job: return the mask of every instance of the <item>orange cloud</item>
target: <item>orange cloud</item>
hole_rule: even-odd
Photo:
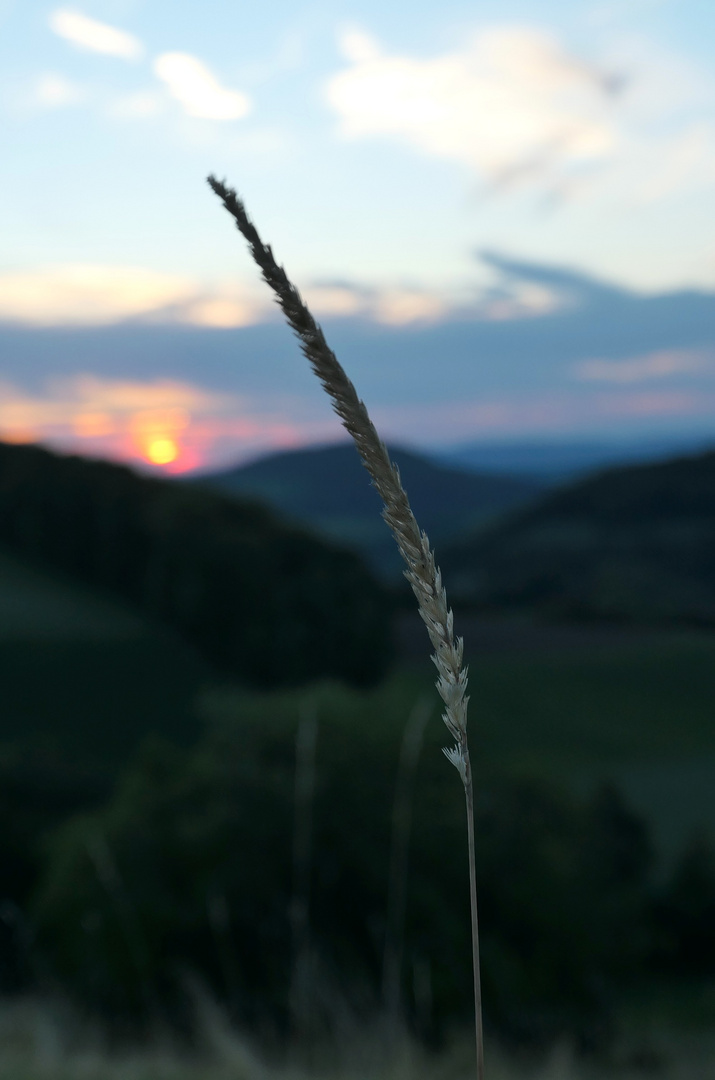
[[[231,280],[208,287],[189,277],[130,266],[61,264],[0,275],[0,320],[43,326],[72,325],[110,325],[129,319],[137,319],[223,328],[247,326],[262,321],[273,310],[269,299],[256,283],[245,285]]]
[[[9,383],[0,384],[0,439],[16,442],[42,442],[59,448],[162,469],[174,473],[184,472],[222,460],[230,463],[244,456],[326,437],[335,429],[335,421],[295,423],[275,411],[267,410],[236,395],[215,393],[185,381],[162,379],[148,381],[104,379],[94,375],[83,374],[49,383],[43,393],[28,393]]]
[[[196,293],[196,285],[189,279],[140,267],[88,265],[60,265],[0,275],[0,319],[39,325],[104,325],[143,315],[168,306],[188,302]]]

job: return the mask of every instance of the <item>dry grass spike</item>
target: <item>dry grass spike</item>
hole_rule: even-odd
[[[453,617],[427,535],[419,529],[401,481],[398,468],[392,461],[351,381],[327,343],[320,327],[283,269],[276,261],[269,245],[264,244],[236,192],[211,175],[207,181],[233,219],[247,242],[264,279],[271,288],[289,324],[299,339],[302,350],[332,401],[334,409],[354,441],[362,461],[383,501],[383,516],[393,534],[406,565],[405,575],[413,590],[434,651],[433,660],[438,671],[437,688],[444,704],[443,720],[455,742],[443,752],[458,771],[464,786],[467,808],[477,1059],[477,1080],[484,1080],[483,1047],[473,814],[473,787],[467,735],[467,670],[463,663],[463,641],[454,636]]]

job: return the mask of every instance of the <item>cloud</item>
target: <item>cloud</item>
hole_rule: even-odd
[[[403,286],[388,286],[381,288],[362,287],[348,283],[314,284],[302,291],[307,303],[318,317],[363,317],[382,324],[395,326],[434,322],[447,315],[455,305],[453,299],[430,290]]]
[[[197,326],[227,329],[253,325],[271,310],[267,302],[256,301],[248,295],[244,296],[219,294],[198,299],[183,307],[176,315],[176,320]]]
[[[208,288],[192,278],[136,267],[68,264],[0,275],[0,320],[39,326],[94,326],[115,324],[129,319],[222,328],[247,326],[263,320],[273,311],[269,297],[262,291],[231,281]]]
[[[184,379],[111,379],[85,373],[47,381],[42,391],[28,392],[8,380],[0,383],[0,439],[17,442],[41,442],[61,449],[148,466],[152,459],[151,450],[155,443],[174,444],[177,455],[164,463],[173,473],[233,462],[273,450],[334,439],[341,434],[337,421],[318,408],[316,416],[304,401],[281,400],[279,395],[264,394],[261,398],[226,392],[217,393]],[[602,394],[584,397],[556,389],[550,393],[461,396],[447,401],[373,405],[374,418],[387,438],[419,444],[452,443],[483,437],[513,437],[576,434],[614,424],[706,416],[715,410],[715,394],[693,394],[678,390]]]
[[[714,395],[675,389],[672,390],[640,392],[599,398],[597,402],[602,413],[611,416],[641,417],[695,416],[706,411],[712,411],[715,401]]]
[[[326,333],[387,437],[422,445],[452,444],[488,437],[599,437],[712,432],[715,415],[715,292],[685,290],[655,295],[637,294],[562,268],[537,265],[492,255],[492,266],[507,278],[500,301],[496,289],[481,305],[449,307],[444,317],[419,320],[411,308],[397,325],[377,322],[378,302],[389,293],[342,280],[316,282],[307,292],[318,313],[332,319]],[[182,449],[170,468],[216,467],[279,447],[335,438],[340,429],[268,298],[253,306],[251,289],[237,281],[221,281],[209,288],[192,281],[187,296],[172,306],[154,310],[129,324],[65,327],[59,334],[29,325],[0,325],[3,376],[14,384],[0,387],[0,429],[14,438],[37,438],[62,448],[141,462],[149,439],[172,440]],[[578,299],[533,318],[484,317],[484,305],[518,299],[522,286]],[[417,315],[423,314],[424,293],[404,288],[420,297]],[[443,303],[444,295],[425,294]],[[238,327],[225,333],[214,327]]]
[[[60,108],[75,105],[82,101],[85,96],[83,89],[73,82],[61,75],[52,73],[46,73],[40,77],[36,84],[33,97],[34,103],[42,108]]]
[[[537,369],[526,362],[540,350],[544,364],[565,376],[592,383],[631,383],[670,376],[707,376],[715,356],[711,343],[715,294],[688,291],[642,296],[567,268],[539,265],[492,253],[481,254],[490,276],[438,289],[389,280],[377,286],[341,279],[313,281],[300,290],[317,317],[332,320],[331,333],[346,334],[353,343],[361,325],[371,335],[377,326],[415,331],[438,335],[441,328],[473,327],[469,332],[483,336],[494,362],[504,366],[504,350],[527,365],[514,379],[533,378]],[[62,264],[0,274],[0,323],[40,327],[82,327],[119,325],[125,323],[235,330],[281,321],[270,294],[254,277],[209,281],[140,267]],[[624,360],[624,341],[638,352]]]
[[[352,139],[378,135],[398,137],[426,153],[463,162],[495,186],[512,187],[549,173],[558,166],[597,163],[613,153],[618,137],[610,114],[612,102],[619,88],[612,74],[571,56],[550,35],[525,27],[496,28],[476,33],[462,50],[428,59],[383,54],[375,40],[356,30],[342,34],[341,46],[351,66],[329,80],[325,89],[326,100],[339,117],[341,135]]]
[[[338,117],[340,135],[347,140],[378,137],[396,139],[426,154],[458,162],[477,175],[489,191],[534,189],[547,197],[547,205],[586,199],[641,205],[661,200],[684,190],[709,188],[715,178],[715,126],[711,121],[715,92],[712,76],[653,46],[613,48],[607,60],[591,64],[568,51],[552,36],[532,27],[513,25],[481,29],[458,50],[426,58],[387,53],[373,38],[358,30],[344,31],[339,42],[349,66],[328,80],[324,89],[325,100]]]
[[[166,107],[164,96],[161,91],[146,90],[125,95],[115,99],[109,110],[111,115],[119,119],[146,119],[154,117],[163,112]]]
[[[517,393],[421,404],[377,407],[372,410],[376,423],[387,439],[417,443],[456,443],[491,437],[505,438],[583,436],[583,432],[600,432],[601,437],[611,429],[622,429],[624,423],[700,418],[715,412],[715,394],[694,394],[682,390],[618,393],[582,396],[555,389],[549,393],[534,394],[527,399]]]
[[[419,322],[433,322],[447,314],[448,306],[443,299],[424,290],[414,290],[399,289],[395,290],[387,290],[378,297],[375,312],[376,321],[396,326]]]
[[[170,472],[184,472],[209,463],[217,446],[232,463],[236,458],[276,447],[295,445],[310,439],[301,426],[236,394],[211,392],[189,381],[169,379],[141,380],[100,378],[89,373],[47,381],[43,392],[30,393],[7,381],[0,382],[0,439],[12,442],[40,442],[66,450],[149,466],[157,463]]]
[[[52,267],[0,275],[0,319],[39,325],[103,325],[142,315],[191,298],[196,292],[195,283],[185,278],[140,267],[123,267],[92,265],[60,265]]]
[[[0,275],[0,320],[43,326],[81,325],[109,325],[130,319],[228,329],[248,326],[277,317],[269,293],[258,284],[229,281],[206,285],[187,277],[135,267],[69,264]],[[393,326],[433,322],[448,315],[455,306],[453,298],[423,289],[397,286],[376,289],[341,283],[315,285],[304,290],[305,296],[318,317],[361,317]]]
[[[164,379],[150,381],[101,379],[88,373],[49,381],[44,393],[34,394],[23,391],[10,382],[3,382],[0,398],[0,436],[13,442],[71,433],[88,438],[102,437],[115,434],[143,415],[166,414],[176,424],[191,413],[203,414],[220,412],[226,408],[230,396],[213,394],[186,382]]]
[[[518,319],[533,318],[549,315],[567,306],[570,300],[554,289],[536,282],[513,279],[487,290],[483,296],[478,298],[474,304],[471,314],[486,321],[513,321]]]
[[[56,34],[78,47],[85,50],[113,56],[127,60],[136,60],[144,53],[143,44],[131,34],[68,9],[59,9],[52,13],[49,20],[50,27]]]
[[[369,292],[347,283],[314,284],[301,290],[301,294],[315,315],[321,317],[351,317],[365,315],[369,302]]]
[[[503,278],[512,287],[514,283],[526,283],[538,286],[553,297],[588,305],[618,304],[631,297],[630,293],[621,286],[601,279],[572,267],[542,264],[512,257],[493,250],[475,250],[475,257]]]
[[[153,63],[155,74],[164,82],[172,96],[179,101],[189,116],[220,121],[229,121],[243,118],[250,112],[251,103],[248,97],[240,91],[223,88],[212,73],[200,60],[189,54],[177,52],[161,54]]]
[[[53,384],[66,396],[66,400],[76,399],[85,408],[108,410],[115,413],[129,413],[139,410],[186,410],[215,413],[225,411],[230,395],[216,394],[186,382],[168,379],[157,379],[152,382],[133,380],[110,380],[87,374],[82,374]]]
[[[579,380],[626,384],[702,373],[705,369],[712,369],[715,356],[712,351],[693,349],[673,349],[656,351],[624,360],[595,359],[583,361],[575,366],[574,373]]]

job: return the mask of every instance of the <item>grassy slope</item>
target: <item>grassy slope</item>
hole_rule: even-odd
[[[477,771],[536,770],[582,787],[595,778],[612,776],[624,785],[632,800],[653,821],[661,848],[670,854],[700,821],[715,827],[715,726],[712,722],[712,703],[715,698],[715,640],[705,635],[669,633],[640,641],[586,644],[570,649],[523,650],[503,642],[501,650],[475,656],[471,666],[471,721],[473,754]],[[3,555],[0,559],[0,683],[3,687],[0,739],[4,759],[21,748],[46,761],[81,763],[112,773],[151,730],[187,742],[200,731],[195,704],[200,689],[211,681],[206,669],[184,646],[114,603]],[[326,685],[320,693],[339,697],[339,708],[360,714],[364,708],[391,717],[405,717],[419,694],[434,694],[427,639],[424,634],[422,660],[397,670],[381,688],[365,695]],[[446,740],[446,732],[435,716],[427,738],[434,753]],[[253,696],[254,707],[264,711],[268,723],[277,698],[267,694]],[[316,692],[311,688],[279,697],[295,704]]]
[[[693,830],[704,824],[715,832],[715,727],[712,722],[712,704],[715,699],[715,640],[704,636],[672,635],[657,643],[575,653],[495,659],[473,669],[473,740],[477,758],[488,766],[508,762],[512,768],[535,768],[581,788],[599,779],[611,777],[625,790],[633,806],[649,819],[660,854],[672,858]]]
[[[50,772],[49,785],[72,782],[74,794],[50,793],[59,808],[68,811],[88,775],[87,796],[96,791],[97,768],[109,777],[147,731],[153,730],[188,740],[198,731],[200,716],[216,715],[223,697],[246,702],[269,723],[287,709],[293,716],[307,698],[325,703],[325,714],[334,706],[344,722],[376,727],[374,718],[385,717],[385,729],[402,725],[419,695],[428,694],[436,701],[425,636],[423,660],[402,665],[379,689],[362,694],[330,683],[280,694],[249,694],[236,688],[210,691],[206,671],[185,649],[113,603],[33,571],[11,559],[0,559],[0,678],[4,697],[0,729],[0,771],[28,752],[32,762],[31,781],[43,780],[37,762]],[[520,649],[504,644],[500,651],[471,654],[471,713],[472,749],[477,779],[502,770],[543,773],[581,790],[600,779],[615,778],[652,825],[661,855],[675,855],[695,826],[705,822],[715,831],[715,727],[712,723],[712,702],[715,697],[715,640],[705,635],[672,633],[624,643],[621,639],[567,649]],[[434,710],[423,752],[435,761],[448,737]],[[669,996],[664,1010],[669,1017],[673,1007]],[[651,1017],[658,1002],[646,1009]]]
[[[62,767],[85,767],[109,776],[133,753],[138,741],[152,731],[186,743],[200,732],[193,702],[199,686],[207,677],[206,668],[193,653],[168,633],[143,620],[117,602],[63,580],[59,575],[44,573],[4,552],[0,553],[0,682],[4,704],[0,716],[0,738],[4,759],[29,755],[33,760]]]
[[[502,652],[472,659],[470,721],[472,754],[477,778],[506,771],[539,773],[583,792],[599,781],[613,779],[624,788],[633,806],[650,820],[659,854],[668,859],[679,851],[695,827],[703,824],[715,830],[715,726],[712,722],[712,703],[715,698],[715,640],[704,635],[663,634],[639,643],[592,646],[563,651]],[[250,696],[250,710],[264,714],[266,724],[276,712],[297,712],[301,701],[319,694],[327,713],[352,714],[354,724],[374,725],[374,716],[385,716],[385,727],[403,723],[417,698],[426,693],[435,701],[435,715],[429,727],[423,754],[436,754],[450,740],[439,719],[426,638],[423,664],[400,667],[378,690],[360,695],[329,684],[292,694]],[[241,690],[228,695],[241,700]]]

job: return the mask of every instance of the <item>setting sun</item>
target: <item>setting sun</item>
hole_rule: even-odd
[[[179,453],[179,448],[176,442],[169,438],[157,438],[150,442],[147,448],[146,453],[148,460],[157,465],[165,465],[175,461]]]

